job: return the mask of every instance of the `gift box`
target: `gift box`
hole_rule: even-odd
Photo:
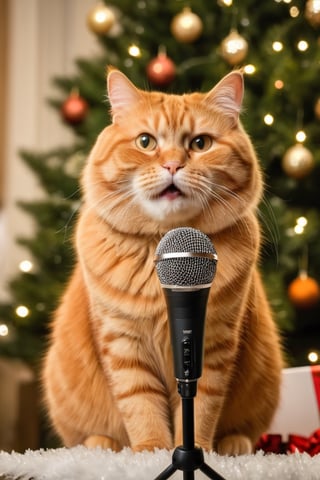
[[[320,423],[319,419],[320,407],[320,365],[301,367],[284,369],[282,375],[282,382],[280,403],[268,432],[262,436],[257,446],[257,448],[267,452],[280,453],[294,452],[297,450],[301,452],[306,452],[312,455],[320,452]]]

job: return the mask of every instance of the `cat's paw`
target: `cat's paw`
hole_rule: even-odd
[[[252,453],[253,449],[251,440],[247,436],[238,434],[234,434],[232,435],[228,435],[219,440],[217,447],[217,452],[221,455],[237,455],[248,454]]]
[[[166,443],[161,441],[157,440],[152,440],[132,446],[132,450],[135,452],[150,451],[154,451],[156,448],[161,449],[168,449],[168,451],[171,447],[171,445],[164,444]]]
[[[121,451],[122,448],[118,442],[112,438],[107,436],[97,435],[94,435],[87,437],[88,438],[84,441],[84,445],[89,448],[93,448],[100,447],[104,449],[111,449],[117,452]]]

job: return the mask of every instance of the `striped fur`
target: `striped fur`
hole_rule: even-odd
[[[188,226],[200,229],[212,238],[219,256],[218,270],[209,297],[206,322],[204,367],[195,402],[196,441],[205,449],[235,454],[249,452],[260,435],[267,428],[278,402],[280,375],[282,365],[280,344],[257,268],[260,238],[256,209],[262,193],[261,173],[250,141],[239,121],[244,82],[239,71],[225,76],[208,94],[194,93],[180,96],[139,90],[118,70],[110,70],[108,76],[108,91],[114,122],[101,133],[89,157],[83,176],[84,200],[76,231],[77,264],[53,321],[50,345],[44,362],[43,381],[46,402],[53,425],[67,446],[83,443],[89,446],[99,445],[117,450],[129,445],[136,451],[156,448],[171,448],[181,443],[181,407],[174,376],[165,302],[153,263],[155,249],[163,234],[173,227]],[[173,181],[176,188],[166,189]]]

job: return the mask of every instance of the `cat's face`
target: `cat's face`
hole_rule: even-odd
[[[191,225],[213,233],[233,221],[246,210],[247,206],[257,201],[260,193],[260,178],[257,168],[255,156],[248,138],[241,127],[238,119],[243,93],[242,76],[236,72],[229,74],[213,89],[207,94],[194,93],[181,96],[139,90],[120,72],[113,70],[108,75],[108,92],[113,114],[113,123],[101,133],[91,154],[84,178],[84,183],[88,201],[108,221],[122,231],[126,223],[128,231],[160,230],[183,225]],[[210,224],[210,228],[204,228],[203,223]]]

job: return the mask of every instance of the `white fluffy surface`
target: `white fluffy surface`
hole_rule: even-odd
[[[0,452],[0,475],[7,479],[32,480],[123,480],[131,479],[144,480],[154,480],[171,462],[173,453],[165,450],[157,450],[153,452],[134,453],[128,448],[118,453],[98,448],[90,450],[82,446],[69,449],[63,448],[59,449],[32,451],[27,451],[23,454]],[[264,455],[261,451],[254,455],[231,457],[219,456],[215,453],[205,454],[205,462],[227,480],[319,480],[320,476],[320,454],[312,457],[305,453],[297,453],[289,455],[278,455],[272,454]],[[170,477],[174,480],[183,478],[183,472],[178,470]],[[195,473],[195,480],[208,478],[198,469]]]

